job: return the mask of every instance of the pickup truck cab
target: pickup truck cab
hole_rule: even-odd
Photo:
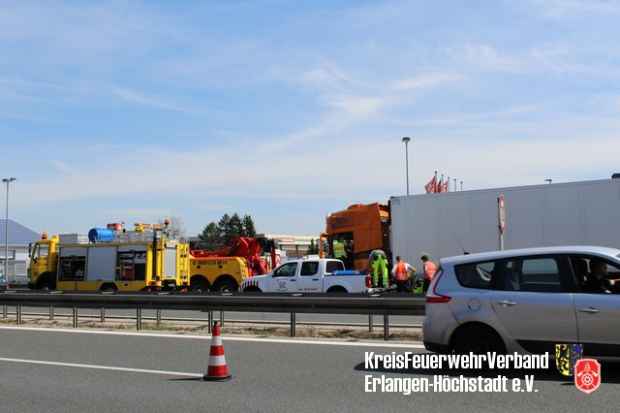
[[[276,268],[269,274],[251,277],[242,283],[240,290],[246,292],[273,292],[292,293],[362,293],[367,291],[368,285],[368,277],[354,272],[347,272],[342,261],[334,259],[311,258],[287,261]]]

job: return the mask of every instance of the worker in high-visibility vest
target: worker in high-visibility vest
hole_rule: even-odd
[[[386,257],[382,254],[374,254],[371,264],[372,276],[373,287],[376,288],[380,287],[379,281],[381,278],[381,286],[384,288],[389,288],[388,265]]]
[[[402,260],[400,256],[396,256],[396,263],[392,270],[392,275],[395,281],[397,288],[397,292],[406,292],[410,290],[411,284],[412,274],[415,274],[416,270],[408,263]]]
[[[388,263],[387,259],[385,255],[380,255],[379,258],[379,275],[382,276],[382,284],[383,288],[388,288],[389,286],[389,276]]]
[[[424,254],[421,256],[421,260],[423,263],[423,269],[424,285],[423,290],[425,294],[429,286],[437,271],[437,266],[430,258],[428,254]]]

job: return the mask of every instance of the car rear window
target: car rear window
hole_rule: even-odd
[[[455,268],[456,275],[458,280],[461,285],[468,288],[485,289],[491,289],[493,278],[494,278],[496,262],[490,262],[476,263],[457,265]]]
[[[539,292],[560,292],[564,290],[562,284],[558,261],[555,257],[531,257],[527,258],[504,259],[495,261],[464,264],[455,266],[455,270],[459,283],[465,288],[488,289],[510,291]]]

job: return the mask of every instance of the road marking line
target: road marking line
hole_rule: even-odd
[[[20,363],[67,367],[104,370],[140,373],[180,376],[191,377],[203,377],[204,374],[183,372],[158,370],[144,369],[121,367],[97,365],[60,362],[12,358],[4,358],[0,357],[0,362],[7,362]]]
[[[424,349],[423,343],[419,342],[404,343],[366,342],[344,341],[306,340],[251,337],[246,337],[222,335],[223,341],[254,342],[293,344],[309,344],[339,346],[364,347],[401,348],[420,349]],[[153,333],[122,332],[118,331],[70,329],[56,328],[26,327],[0,326],[0,330],[7,330],[49,332],[55,332],[79,334],[94,334],[107,335],[132,336],[145,338],[149,337],[162,338],[189,339],[202,340],[210,340],[211,336]]]

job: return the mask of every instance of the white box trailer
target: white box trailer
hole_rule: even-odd
[[[455,192],[394,197],[390,198],[391,212],[390,244],[393,258],[399,255],[411,263],[421,267],[419,258],[423,252],[430,254],[435,260],[444,257],[499,249],[498,208],[498,197],[503,193],[506,210],[506,227],[504,235],[504,249],[562,245],[592,245],[620,247],[620,179],[603,180]]]

